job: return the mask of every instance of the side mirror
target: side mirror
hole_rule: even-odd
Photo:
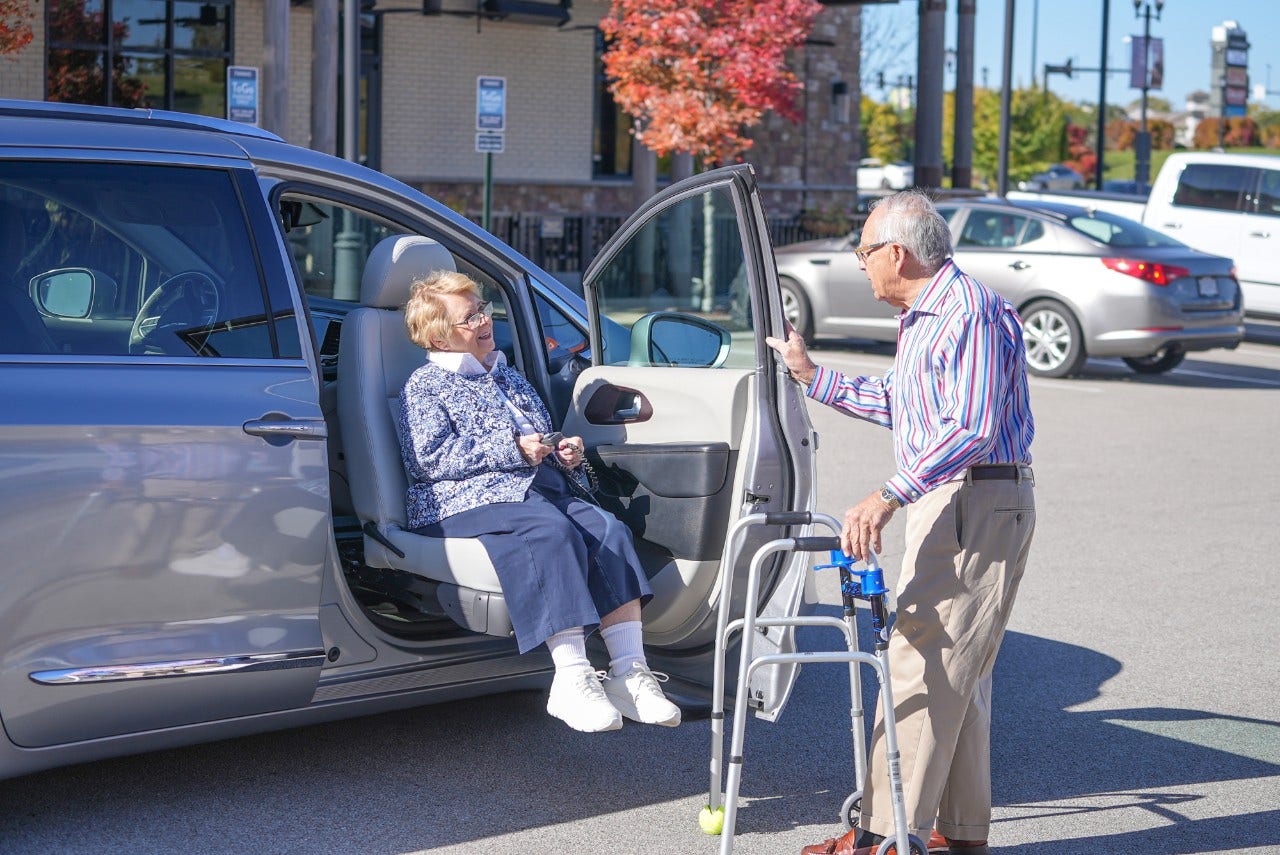
[[[65,268],[47,272],[34,277],[30,283],[30,294],[33,301],[42,313],[55,317],[79,319],[88,317],[92,309],[95,291],[95,275],[87,268]]]
[[[728,331],[705,319],[676,312],[653,312],[642,317],[633,324],[631,335],[631,364],[679,367],[719,367],[727,360],[731,344],[731,337]]]

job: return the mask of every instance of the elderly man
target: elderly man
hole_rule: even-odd
[[[881,841],[895,833],[887,767],[900,761],[908,825],[935,852],[986,855],[991,806],[989,741],[992,670],[1026,562],[1036,521],[1029,449],[1033,433],[1020,320],[1009,302],[959,270],[953,261],[950,228],[923,192],[907,191],[881,199],[869,216],[856,252],[877,298],[901,310],[896,362],[883,377],[852,377],[814,365],[800,336],[791,330],[786,341],[767,339],[811,397],[845,413],[893,429],[897,471],[877,490],[846,511],[841,537],[845,551],[859,558],[881,548],[881,532],[897,509],[907,506],[906,548],[896,591],[897,619],[889,645],[900,758],[885,757],[882,709],[878,711],[859,826],[842,837],[804,848],[803,855],[872,855]]]

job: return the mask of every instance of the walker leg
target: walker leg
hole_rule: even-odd
[[[887,611],[883,593],[870,598],[876,655],[879,665],[877,672],[880,683],[886,757],[895,830],[896,851],[900,854],[911,852],[908,822],[905,811],[899,749],[896,731],[896,715],[890,675],[889,652],[889,636],[887,624]],[[887,848],[882,845],[881,851],[887,852]]]

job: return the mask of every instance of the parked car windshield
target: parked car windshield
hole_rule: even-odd
[[[1142,247],[1185,246],[1181,243],[1131,220],[1104,212],[1096,211],[1091,213],[1083,213],[1067,218],[1067,225],[1094,240],[1113,247]]]

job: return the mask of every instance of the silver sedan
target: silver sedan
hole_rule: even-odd
[[[1125,218],[1076,206],[985,199],[944,202],[937,207],[951,225],[959,267],[1009,298],[1022,316],[1030,371],[1040,376],[1061,377],[1076,373],[1088,357],[1119,357],[1140,373],[1165,373],[1180,364],[1189,351],[1237,347],[1244,335],[1242,299],[1231,259],[1196,251]],[[788,245],[775,250],[787,318],[808,341],[822,335],[895,342],[898,324],[893,308],[875,300],[869,281],[852,251],[859,236],[857,232],[844,237]]]

